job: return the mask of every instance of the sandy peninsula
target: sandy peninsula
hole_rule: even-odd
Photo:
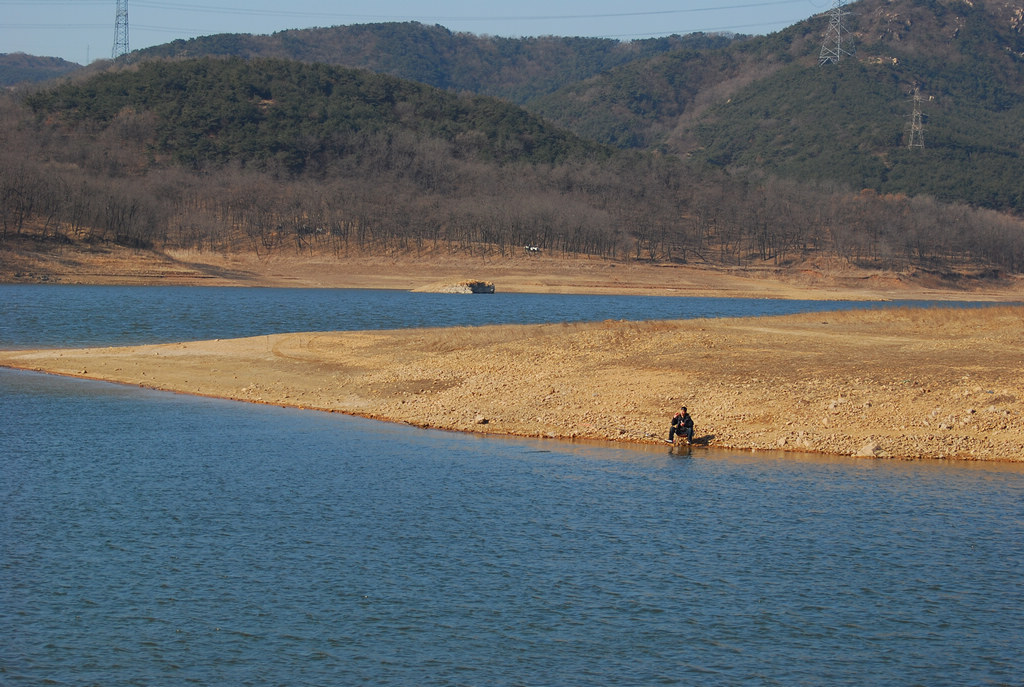
[[[695,419],[698,442],[713,447],[806,451],[873,457],[1024,461],[1024,307],[997,305],[981,309],[889,309],[762,318],[430,329],[375,332],[282,334],[254,338],[119,348],[0,352],[0,365],[103,380],[184,393],[352,414],[425,427],[498,434],[647,443],[663,441],[671,414],[685,403]],[[326,255],[131,251],[124,248],[83,245],[46,250],[30,242],[0,254],[0,281],[10,283],[327,287],[437,290],[468,278],[493,283],[499,291],[513,292],[884,300],[907,299],[1024,302],[1024,278],[865,271],[826,262],[798,266],[736,269],[525,254]]]
[[[697,442],[712,447],[806,451],[884,458],[1024,461],[1024,306],[993,306],[980,309],[892,309],[820,313],[764,318],[478,327],[368,332],[310,333],[132,347],[0,352],[0,365],[207,396],[344,413],[431,428],[534,437],[580,438],[643,443],[662,442],[672,412],[686,404],[695,420]]]

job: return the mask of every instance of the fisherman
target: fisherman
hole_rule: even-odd
[[[685,437],[688,444],[692,444],[694,431],[694,423],[685,406],[682,406],[680,411],[675,414],[672,419],[667,443],[674,443],[675,435],[680,435]]]

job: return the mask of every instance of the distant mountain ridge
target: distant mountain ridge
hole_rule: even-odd
[[[482,43],[467,52],[441,44],[436,54],[454,56],[433,71],[448,87],[307,59],[243,55],[133,57],[117,64],[97,64],[47,86],[17,89],[0,102],[5,143],[0,152],[0,241],[115,243],[143,249],[167,247],[321,254],[435,252],[509,255],[531,245],[553,253],[640,261],[797,269],[833,262],[886,270],[923,270],[954,279],[968,272],[993,276],[1024,271],[1021,66],[1020,35],[1009,16],[954,0],[862,0],[849,6],[865,19],[863,28],[850,24],[856,55],[837,64],[817,64],[828,16],[820,15],[769,37],[714,40],[596,70],[597,59],[568,60],[559,40],[537,42],[559,56],[474,63]],[[400,40],[391,53],[365,42],[366,60],[430,72],[430,52]],[[453,86],[489,72],[493,84],[530,89],[524,106]],[[902,139],[914,86],[921,91],[926,147],[910,149]],[[248,38],[211,37],[245,52]],[[622,48],[611,42],[593,55]]]
[[[1024,213],[1024,96],[1024,36],[1020,5],[998,0],[864,0],[851,4],[847,20],[855,55],[836,64],[817,64],[818,46],[809,37],[823,34],[824,15],[765,40],[789,43],[788,58],[775,72],[746,86],[710,108],[691,129],[698,147],[688,151],[721,166],[754,168],[803,181],[829,179],[876,192],[931,196],[946,202],[958,201],[995,209]],[[915,88],[921,93],[924,148],[909,150],[907,138]]]
[[[379,23],[283,31],[268,35],[224,34],[175,41],[136,52],[135,59],[222,56],[249,58],[270,57],[367,69],[445,89],[500,97],[519,104],[620,65],[685,48],[698,49],[721,47],[738,39],[732,36],[699,34],[622,42],[614,39],[548,36],[528,38],[506,38],[453,32],[440,25],[429,26],[417,22]]]
[[[985,207],[1024,213],[1024,118],[1024,20],[1021,4],[998,0],[864,0],[846,5],[845,38],[855,53],[836,64],[818,64],[829,17],[824,13],[769,36],[738,42],[716,50],[680,51],[630,63],[532,101],[528,108],[586,137],[623,147],[657,148],[731,170],[752,170],[807,181],[829,180],[877,192],[932,196],[947,202],[962,201]],[[905,144],[915,87],[922,93],[925,148],[910,152]]]
[[[58,58],[33,56],[23,53],[0,53],[0,87],[9,87],[24,83],[35,83],[49,80],[69,74],[81,69],[81,65]]]
[[[132,53],[132,61],[205,57],[271,58],[362,68],[452,91],[491,95],[522,105],[529,112],[599,144],[665,153],[732,173],[778,176],[806,183],[837,183],[854,191],[919,196],[1024,214],[1024,94],[1024,7],[1008,0],[861,0],[845,5],[845,41],[854,54],[837,64],[819,65],[819,55],[830,19],[826,11],[766,37],[697,35],[627,42],[604,39],[547,37],[524,39],[481,37],[411,22],[284,31],[267,36],[225,34],[174,42]],[[915,88],[919,90],[924,147],[912,150],[906,145]]]

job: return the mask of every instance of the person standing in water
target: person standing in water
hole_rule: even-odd
[[[694,431],[694,423],[685,406],[683,406],[680,411],[675,414],[672,419],[667,443],[674,443],[675,435],[680,435],[685,437],[688,443],[692,443]]]

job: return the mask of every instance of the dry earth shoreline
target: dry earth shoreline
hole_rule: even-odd
[[[822,262],[787,268],[734,268],[618,261],[581,257],[570,258],[512,251],[504,256],[440,252],[389,255],[361,254],[347,256],[299,254],[288,250],[258,256],[252,252],[218,253],[178,250],[138,251],[121,247],[80,245],[43,248],[31,241],[6,245],[0,252],[0,283],[46,283],[75,284],[298,287],[309,288],[364,288],[420,290],[470,279],[492,282],[500,292],[614,294],[743,297],[825,300],[876,300],[899,299],[1017,302],[1024,300],[1024,277],[1006,277],[1000,280],[943,278],[925,273],[904,274],[851,269],[844,265]]]
[[[488,327],[375,332],[284,334],[228,341],[193,342],[140,347],[46,351],[0,351],[0,365],[208,396],[347,413],[427,427],[499,434],[639,442],[661,441],[673,410],[686,403],[697,421],[697,434],[713,446],[888,457],[1023,461],[1024,449],[1024,308],[1004,306],[981,309],[883,310],[724,320]],[[674,265],[648,265],[536,255],[321,256],[143,252],[89,247],[45,252],[29,247],[0,253],[0,282],[95,284],[325,287],[427,290],[466,279],[495,282],[498,291],[826,299],[908,299],[1024,302],[1024,279],[940,281],[929,276],[850,271],[826,264],[785,271],[713,269]]]
[[[133,347],[0,352],[0,365],[208,396],[345,413],[425,427],[522,436],[598,439],[638,443],[661,442],[674,409],[687,404],[697,423],[697,435],[712,446],[884,457],[1024,461],[1024,306],[995,306],[981,309],[893,309],[805,314],[779,317],[626,323],[622,322],[294,334]]]

